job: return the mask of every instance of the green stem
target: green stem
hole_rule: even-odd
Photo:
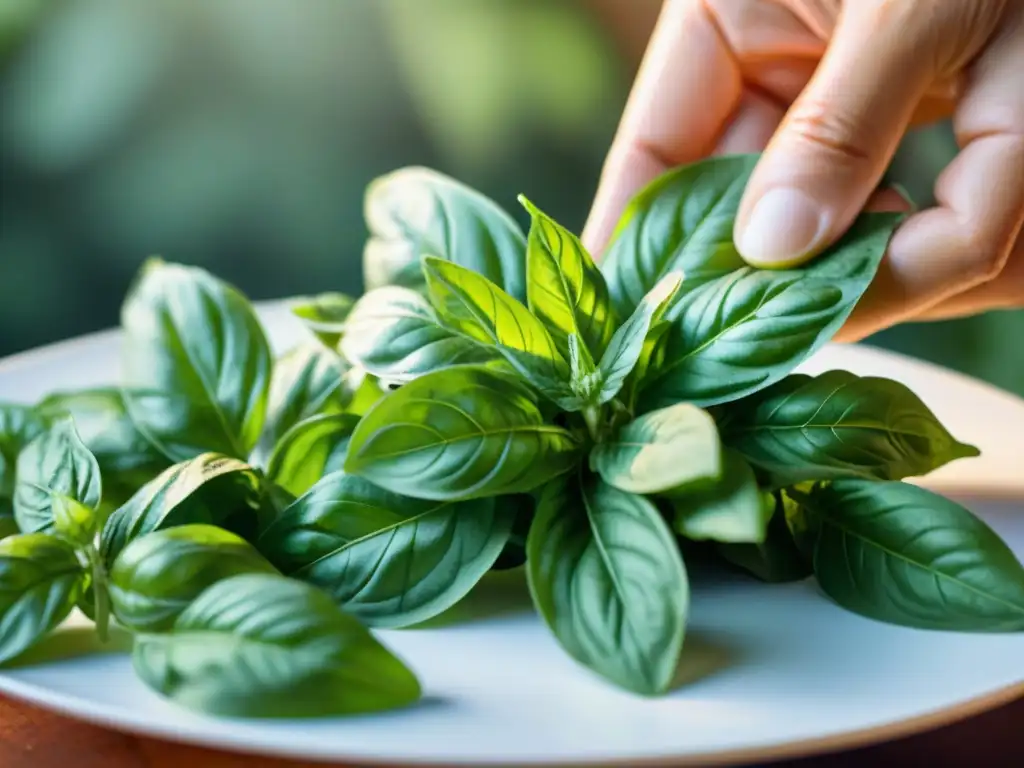
[[[591,438],[595,443],[601,441],[601,410],[599,406],[588,405],[583,409],[582,414]]]
[[[107,575],[101,559],[94,547],[90,546],[88,552],[92,567],[92,580],[94,603],[94,620],[98,638],[105,643],[108,639],[109,609],[109,601]]]

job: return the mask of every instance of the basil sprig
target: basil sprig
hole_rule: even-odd
[[[104,630],[108,615],[135,635],[134,668],[152,689],[184,706],[212,714],[263,717],[332,715],[407,706],[421,694],[414,674],[375,639],[367,627],[409,627],[433,618],[461,601],[489,571],[523,567],[538,614],[571,659],[614,685],[642,696],[662,695],[676,679],[692,599],[684,553],[697,546],[764,582],[813,578],[838,605],[872,619],[928,629],[996,632],[1024,630],[1024,569],[994,531],[952,501],[905,482],[979,453],[950,434],[922,400],[898,382],[836,370],[809,377],[794,370],[836,334],[874,277],[900,216],[863,213],[839,242],[806,267],[769,271],[747,267],[731,243],[733,223],[756,156],[713,158],[669,172],[632,200],[599,267],[575,235],[523,197],[527,230],[494,202],[435,171],[408,167],[377,180],[367,190],[366,294],[356,297],[327,292],[292,303],[309,341],[275,355],[252,306],[238,290],[197,267],[147,262],[122,307],[126,375],[117,388],[55,394],[34,406],[0,404],[0,547],[0,660],[11,660],[59,624],[77,604]]]

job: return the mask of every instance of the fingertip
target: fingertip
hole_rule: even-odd
[[[741,206],[741,211],[748,208],[749,214],[738,219],[734,236],[734,244],[743,259],[752,266],[773,269],[790,268],[804,263],[815,256],[828,234],[831,222],[828,211],[808,193],[798,187],[777,187],[768,190],[755,199]]]

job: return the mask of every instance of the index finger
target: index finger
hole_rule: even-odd
[[[631,92],[621,121],[603,168],[594,204],[581,238],[585,246],[596,256],[603,249],[628,201],[646,184],[670,168],[697,160],[710,154],[740,100],[742,85],[739,67],[714,19],[701,0],[666,0]]]

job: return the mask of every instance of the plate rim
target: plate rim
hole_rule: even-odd
[[[476,765],[497,768],[528,765],[532,768],[607,768],[620,765],[623,759],[640,768],[662,768],[666,766],[729,766],[757,762],[812,757],[869,747],[937,730],[1024,699],[1024,681],[1019,681],[951,705],[881,724],[767,746],[757,746],[686,754],[627,758],[532,760],[510,763],[468,756],[451,759],[390,758],[356,754],[341,758],[320,754],[297,755],[282,748],[265,745],[248,746],[241,740],[219,738],[203,728],[182,735],[179,729],[149,718],[136,717],[130,712],[10,677],[0,668],[0,694],[67,718],[120,733],[228,753],[304,760],[324,764],[351,762],[379,768],[402,766],[429,768]],[[122,332],[118,326],[83,333],[0,358],[0,375],[62,355],[84,344],[115,344]],[[863,343],[849,344],[831,343],[830,347],[853,347],[900,364],[941,375],[949,380],[986,391],[996,398],[1013,401],[1024,410],[1024,398],[970,375],[915,357]],[[252,302],[264,325],[269,321],[268,314],[287,310],[289,299]],[[985,494],[971,488],[969,495],[980,500],[1022,499],[1022,493],[1009,489],[997,489]]]

